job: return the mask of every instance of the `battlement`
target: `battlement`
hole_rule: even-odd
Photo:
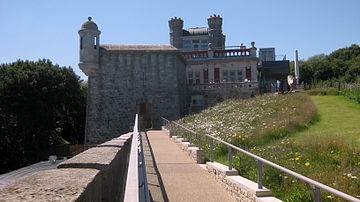
[[[181,27],[182,29],[183,25],[183,21],[184,22],[181,18],[173,17],[175,18],[171,18],[169,21],[169,26],[174,27]]]
[[[214,25],[220,25],[221,27],[222,23],[222,17],[219,15],[217,15],[213,14],[215,15],[211,16],[207,19],[208,21],[209,26]]]

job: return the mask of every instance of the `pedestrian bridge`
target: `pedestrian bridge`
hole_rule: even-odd
[[[133,131],[96,146],[60,163],[56,168],[36,172],[10,183],[0,190],[0,201],[136,201],[217,201],[256,201],[261,202],[282,201],[272,196],[272,191],[262,185],[262,165],[266,164],[304,181],[313,187],[313,201],[321,201],[321,190],[330,192],[348,201],[360,201],[355,198],[275,164],[210,135],[204,138],[199,136],[175,122],[171,122],[165,119],[162,130],[139,131],[137,115]],[[257,164],[258,172],[258,181],[254,182],[240,176],[236,170],[232,168],[232,151],[238,151],[254,158]],[[224,165],[214,162],[214,141],[224,145],[228,147],[228,164]],[[209,154],[209,161],[205,163],[204,150],[199,145],[205,141],[209,142],[207,150]]]

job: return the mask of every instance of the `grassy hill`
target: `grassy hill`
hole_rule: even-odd
[[[358,178],[360,173],[360,105],[341,96],[310,96],[306,94],[301,93],[285,95],[267,95],[245,100],[227,100],[198,114],[185,117],[177,121],[200,134],[210,134],[227,141],[276,163],[349,194],[360,197],[359,189],[360,183]],[[273,190],[274,194],[281,199],[291,201],[311,201],[312,191],[308,191],[309,187],[302,182],[294,178],[269,167],[265,166],[264,178],[265,186]],[[234,153],[234,167],[244,176],[256,182],[256,165],[253,160],[241,154]],[[226,164],[227,148],[215,143],[215,160]],[[323,201],[335,201],[336,197],[328,193],[322,193]],[[203,147],[208,154],[208,146],[206,142]]]

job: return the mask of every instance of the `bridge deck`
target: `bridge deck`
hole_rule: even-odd
[[[155,164],[159,172],[161,178],[169,201],[207,201],[205,202],[214,201],[235,201],[225,189],[219,184],[213,178],[205,169],[195,163],[174,143],[171,140],[164,132],[152,130],[147,132],[150,145],[154,155]]]

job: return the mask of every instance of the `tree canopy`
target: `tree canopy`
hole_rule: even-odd
[[[352,83],[360,83],[360,49],[359,45],[354,44],[349,47],[342,48],[335,51],[328,55],[323,54],[317,55],[311,57],[306,60],[299,61],[300,69],[300,74],[301,80],[308,84],[326,81],[340,81]],[[292,68],[294,63],[291,63]]]
[[[64,143],[71,143],[76,144],[83,143],[84,135],[86,100],[86,86],[82,88],[80,79],[70,67],[60,67],[54,64],[49,60],[42,59],[36,62],[26,61],[19,60],[13,63],[0,65],[0,154],[0,172],[4,172],[12,169],[43,160],[47,157],[50,147],[53,145]]]

